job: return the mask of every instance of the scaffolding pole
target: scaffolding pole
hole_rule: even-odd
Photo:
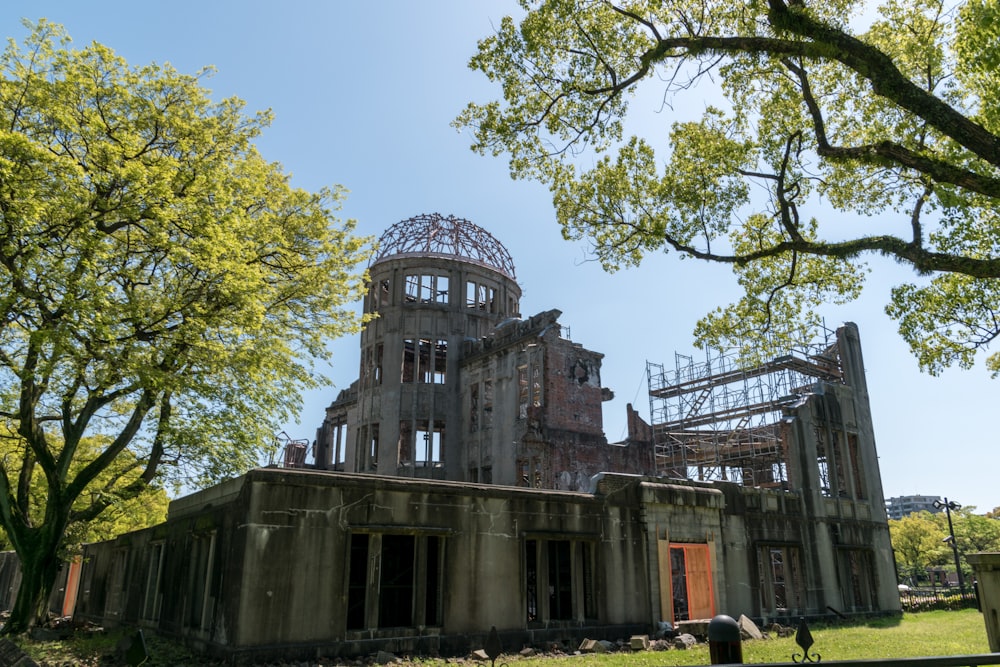
[[[776,487],[788,482],[781,436],[781,419],[785,408],[799,402],[803,396],[813,392],[817,382],[844,382],[834,333],[824,329],[824,340],[800,350],[794,350],[756,366],[740,367],[734,352],[707,350],[705,362],[696,362],[693,357],[676,353],[672,372],[663,365],[646,361],[654,451],[658,474],[665,477],[711,481],[731,481],[750,486]]]

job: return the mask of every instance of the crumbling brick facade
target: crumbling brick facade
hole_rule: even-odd
[[[381,238],[379,255],[369,269],[371,287],[363,309],[376,317],[365,328],[361,338],[362,359],[359,377],[328,409],[315,441],[315,468],[567,490],[587,489],[591,477],[600,472],[647,473],[654,470],[651,439],[610,446],[603,432],[602,402],[612,394],[600,384],[602,355],[564,338],[556,309],[521,320],[519,310],[520,291],[509,254],[495,238],[468,221],[434,215],[415,218],[395,225]]]
[[[649,633],[661,623],[742,614],[766,622],[900,611],[858,329],[846,323],[816,350],[782,355],[757,365],[693,363],[650,373],[650,424],[629,405],[627,441],[609,444],[603,433],[601,405],[611,394],[601,383],[602,355],[564,338],[557,309],[521,319],[513,263],[496,240],[469,222],[426,215],[389,229],[373,266],[366,312],[379,315],[364,328],[359,378],[332,403],[316,436],[314,470],[262,469],[172,502],[167,523],[86,548],[77,615],[103,625],[140,624],[233,660],[366,655],[378,650],[462,654],[481,645],[492,625],[510,647]]]

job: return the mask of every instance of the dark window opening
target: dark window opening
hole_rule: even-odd
[[[474,384],[470,386],[470,399],[469,422],[470,432],[475,432],[479,430],[479,384]]]
[[[350,544],[348,591],[348,606],[346,618],[346,629],[363,629],[365,625],[365,609],[367,586],[369,543],[369,534],[351,534]]]
[[[686,620],[690,618],[688,609],[686,561],[684,549],[670,548],[671,586],[673,593],[673,620]]]
[[[357,469],[362,472],[376,469],[378,461],[379,445],[379,423],[362,426],[358,429],[358,442],[360,451],[359,453]]]
[[[382,535],[382,547],[379,601],[379,627],[407,627],[413,625],[414,569],[414,537],[407,535]]]
[[[527,620],[530,622],[538,620],[538,578],[537,555],[537,542],[534,540],[527,540],[525,544],[526,552],[526,590],[527,612]]]
[[[432,384],[444,384],[446,380],[447,356],[448,341],[444,339],[431,340],[427,339],[404,339],[401,371],[401,382],[406,383],[418,382]]]
[[[549,618],[557,620],[569,620],[573,618],[572,591],[572,568],[570,556],[570,543],[566,541],[549,541],[548,547]]]
[[[527,622],[563,621],[598,618],[597,587],[594,576],[594,545],[586,541],[564,540],[541,540],[531,539],[525,541],[525,579],[524,584]]]
[[[847,582],[848,586],[844,593],[844,603],[854,612],[877,610],[876,599],[873,594],[877,585],[872,562],[871,552],[855,549],[843,551],[841,555],[843,580]]]
[[[795,547],[773,546],[762,546],[758,554],[761,613],[793,613],[800,607],[800,591],[801,585],[799,549]]]
[[[853,434],[848,434],[848,450],[854,482],[855,491],[857,499],[863,499],[867,498],[867,491],[864,481],[862,464],[860,458],[857,435]]]
[[[214,559],[215,543],[215,532],[205,535],[198,535],[192,538],[188,587],[188,627],[199,630],[207,630],[211,620],[211,603],[213,599],[210,593],[212,582],[212,563]]]
[[[405,300],[410,303],[437,303],[446,304],[448,300],[448,291],[449,277],[433,274],[410,274],[405,277]]]
[[[485,379],[483,385],[483,410],[482,427],[488,429],[493,427],[493,383],[492,379]]]
[[[426,557],[425,616],[424,624],[438,626],[442,624],[441,607],[441,583],[442,579],[441,538],[429,535],[426,539]]]
[[[415,381],[416,373],[416,341],[413,339],[405,339],[403,342],[403,354],[401,370],[401,381],[404,383],[411,383]]]
[[[160,594],[164,546],[162,542],[150,544],[142,617],[145,620],[155,621],[159,619],[160,601]]]
[[[592,619],[597,619],[596,587],[594,579],[594,569],[593,565],[594,551],[591,544],[580,543],[581,552],[584,614],[585,618]]]
[[[440,626],[442,622],[442,590],[444,555],[444,538],[437,536],[419,536],[400,534],[374,534],[356,533],[351,536],[348,579],[348,599],[346,626],[348,630],[369,629],[370,622],[379,628],[429,626]],[[378,586],[368,586],[369,576],[378,578]]]
[[[518,419],[524,419],[527,417],[527,413],[529,398],[528,373],[527,366],[522,365],[518,367],[517,371],[518,377]]]

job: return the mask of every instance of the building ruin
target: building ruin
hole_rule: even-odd
[[[653,453],[647,442],[609,446],[603,431],[602,402],[612,396],[599,379],[603,356],[567,339],[556,309],[521,320],[520,292],[511,255],[495,237],[467,220],[433,214],[414,217],[391,226],[379,240],[378,252],[369,268],[370,286],[362,311],[372,318],[361,333],[361,366],[359,376],[330,406],[316,436],[313,455],[318,469],[568,490],[588,489],[591,476],[604,470],[642,474],[653,472]]]
[[[431,214],[404,221],[386,231],[372,265],[364,311],[378,316],[363,328],[359,377],[327,408],[308,463],[302,443],[290,443],[284,466],[264,468],[172,502],[167,523],[86,548],[76,615],[106,625],[131,624],[153,629],[233,660],[358,655],[381,651],[460,654],[482,646],[490,626],[497,627],[506,651],[548,642],[620,637],[721,613],[769,622],[855,614],[899,613],[899,604],[858,331],[847,323],[818,345],[745,370],[724,355],[707,356],[703,364],[678,355],[673,369],[648,363],[650,422],[629,406],[627,441],[609,444],[603,432],[601,404],[610,395],[599,379],[603,356],[569,340],[555,309],[522,319],[513,262],[499,241],[468,221]]]

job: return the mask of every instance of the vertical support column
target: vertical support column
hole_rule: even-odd
[[[990,651],[995,653],[1000,652],[1000,553],[987,553],[967,554],[966,559],[973,568],[974,585],[978,593],[978,597],[986,628]]]

